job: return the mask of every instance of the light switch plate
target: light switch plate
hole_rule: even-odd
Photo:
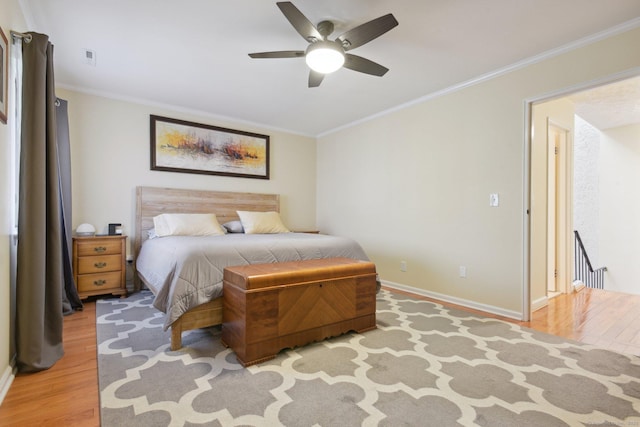
[[[466,278],[467,273],[466,268],[466,266],[459,266],[459,277],[462,278]]]
[[[498,207],[499,205],[499,197],[498,193],[494,193],[490,194],[490,206],[493,207]]]

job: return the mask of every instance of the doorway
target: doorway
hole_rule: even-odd
[[[629,106],[635,105],[640,94],[640,69],[636,69],[605,78],[580,88],[528,101],[528,131],[525,184],[527,199],[525,214],[528,226],[525,230],[525,289],[523,305],[529,319],[532,312],[547,305],[549,298],[555,292],[572,292],[573,267],[574,193],[574,145],[576,115],[598,125],[599,130],[640,122],[640,114],[632,108],[621,108],[620,105]],[[550,153],[556,149],[549,146],[555,139],[558,143],[558,157],[550,161]],[[566,205],[565,209],[558,205],[564,201]],[[578,187],[582,192],[586,188]]]
[[[532,311],[545,307],[549,299],[561,293],[566,293],[571,276],[572,254],[572,157],[573,147],[572,140],[574,117],[574,104],[565,97],[532,105],[531,166],[530,173],[531,205],[530,228],[530,306]]]

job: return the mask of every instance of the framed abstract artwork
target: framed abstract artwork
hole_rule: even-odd
[[[1,27],[0,29],[0,104],[0,122],[7,124],[8,86],[8,41]]]
[[[248,132],[158,116],[150,114],[151,170],[216,175],[262,179],[269,179],[269,136]]]

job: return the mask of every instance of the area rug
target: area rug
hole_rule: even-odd
[[[123,299],[99,300],[97,304],[98,359],[102,426],[435,426],[640,426],[640,358],[618,354],[434,303],[415,299],[382,289],[377,298],[377,329],[362,334],[352,333],[280,353],[276,359],[246,368],[238,363],[232,350],[221,345],[219,326],[183,334],[184,349],[170,352],[170,333],[162,331],[163,315],[151,306],[153,296],[146,291]]]

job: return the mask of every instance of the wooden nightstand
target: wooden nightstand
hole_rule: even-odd
[[[108,294],[119,295],[123,297],[127,295],[125,274],[126,270],[126,242],[127,236],[117,235],[118,236],[99,235],[90,237],[73,237],[73,265],[74,277],[79,295],[81,299],[94,295]]]

